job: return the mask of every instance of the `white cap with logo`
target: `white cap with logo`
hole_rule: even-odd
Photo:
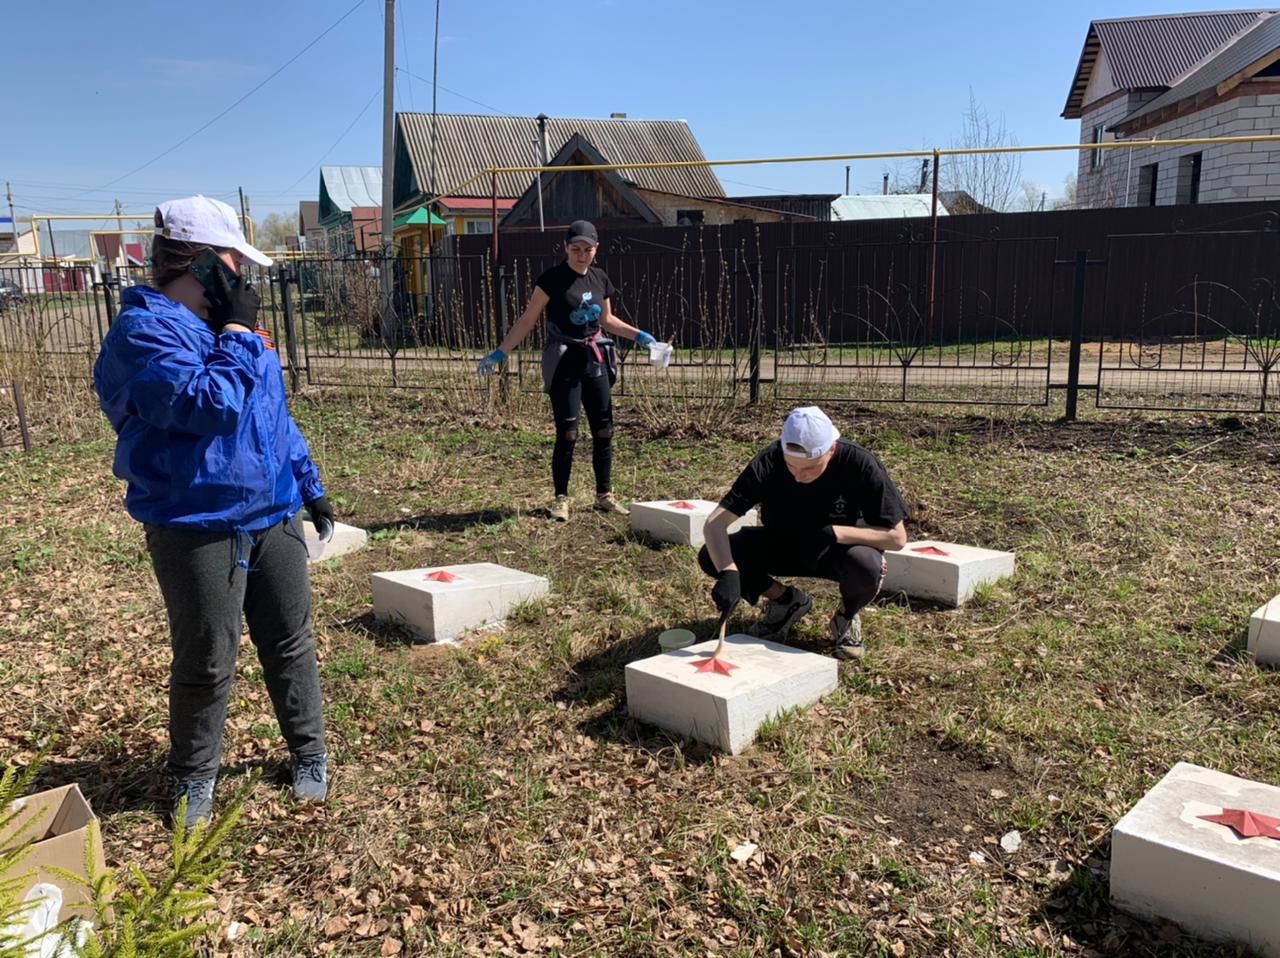
[[[785,422],[780,437],[785,456],[801,459],[815,459],[824,456],[840,436],[839,431],[824,412],[817,405],[792,409]]]
[[[262,266],[272,266],[273,260],[247,242],[235,210],[226,203],[199,195],[164,202],[157,208],[155,235],[175,240],[237,250],[250,261]]]

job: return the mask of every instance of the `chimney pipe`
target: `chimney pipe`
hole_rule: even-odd
[[[548,143],[547,125],[548,117],[541,112],[536,118],[539,130],[539,165],[545,167],[548,163],[548,154],[549,150]],[[536,177],[536,183],[538,207],[539,227],[540,232],[545,231],[545,225],[542,189],[542,175],[540,171]]]
[[[918,190],[919,193],[925,193],[928,181],[930,160],[926,158],[922,160],[922,167]]]
[[[889,173],[883,173],[883,186],[882,191],[884,195],[889,195]]]

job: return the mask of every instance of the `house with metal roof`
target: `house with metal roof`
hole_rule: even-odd
[[[1062,117],[1080,120],[1080,143],[1094,143],[1237,136],[1280,133],[1280,17],[1276,9],[1253,9],[1095,20],[1090,24]],[[1280,198],[1280,148],[1271,143],[1233,144],[1080,151],[1077,179],[1077,203],[1093,207],[1185,204]]]
[[[539,166],[541,156],[556,157],[575,136],[590,142],[608,164],[704,161],[705,157],[685,120],[636,120],[617,115],[608,119],[579,119],[456,114],[402,113],[396,114],[394,195],[397,214],[434,200],[437,211],[454,216],[454,232],[486,232],[491,214],[490,200],[496,191],[500,216],[507,215],[536,179],[533,173],[500,174],[495,178],[483,173],[490,168]],[[629,187],[691,197],[724,198],[724,189],[712,170],[706,166],[629,169],[620,171],[619,180]]]
[[[611,231],[630,226],[677,226],[720,225],[737,222],[779,222],[812,220],[807,215],[757,207],[721,197],[700,197],[650,188],[628,181],[623,171],[591,169],[577,172],[576,167],[610,165],[603,153],[582,134],[574,134],[546,164],[555,169],[534,180],[500,223],[504,229],[564,226],[577,219],[589,219],[601,229]]]
[[[325,241],[329,251],[344,255],[356,252],[356,239],[358,232],[353,217],[354,211],[372,208],[382,209],[382,170],[376,166],[322,166],[320,172],[318,226],[324,230]]]
[[[933,209],[933,199],[931,193],[897,194],[841,195],[831,202],[831,219],[837,221],[931,217]],[[946,216],[949,212],[944,203],[939,199],[937,210],[939,216]]]

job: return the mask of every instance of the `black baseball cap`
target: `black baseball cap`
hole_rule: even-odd
[[[567,229],[565,243],[570,244],[581,241],[586,242],[593,246],[599,246],[599,241],[597,231],[593,224],[585,220],[574,221]]]

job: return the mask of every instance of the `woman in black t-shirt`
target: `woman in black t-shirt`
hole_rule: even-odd
[[[540,274],[525,310],[496,350],[479,362],[478,372],[488,376],[526,338],[545,309],[547,317],[547,340],[542,359],[543,385],[551,400],[556,429],[552,463],[554,499],[550,512],[552,518],[566,522],[569,516],[568,488],[581,410],[584,406],[592,434],[592,459],[596,482],[596,510],[625,515],[627,510],[614,498],[611,482],[613,419],[611,387],[616,374],[616,355],[613,342],[602,334],[620,334],[644,348],[654,342],[654,337],[622,321],[612,313],[610,301],[617,291],[606,273],[593,265],[598,247],[598,235],[593,224],[581,219],[570,225],[565,238],[566,260]]]

